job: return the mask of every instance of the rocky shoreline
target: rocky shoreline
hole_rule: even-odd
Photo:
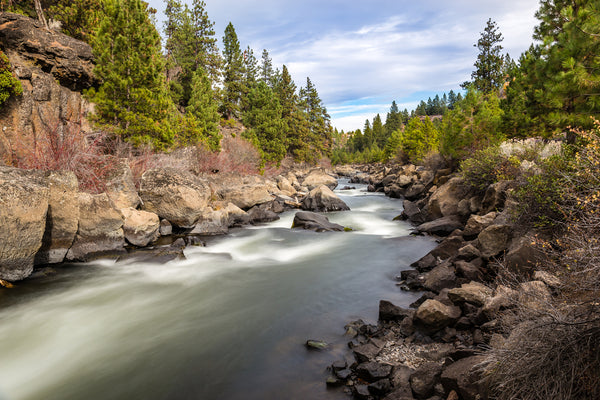
[[[304,221],[295,222],[295,227],[317,230],[327,230],[333,228],[317,214],[309,221],[313,211],[337,211],[349,208],[330,190],[337,186],[337,179],[320,168],[291,171],[271,179],[260,176],[195,175],[189,172],[167,168],[158,168],[145,171],[137,190],[128,164],[124,161],[117,165],[108,183],[106,192],[98,194],[79,192],[77,179],[73,173],[61,171],[47,172],[0,166],[0,223],[3,228],[0,234],[0,279],[5,285],[25,279],[32,274],[35,268],[67,262],[85,262],[100,258],[124,259],[132,256],[160,262],[182,257],[185,245],[201,244],[204,236],[226,234],[230,228],[260,223],[278,219],[278,213],[291,209],[304,209]]]
[[[338,169],[353,181],[368,184],[370,191],[380,191],[391,197],[403,198],[403,213],[397,218],[410,221],[415,227],[415,234],[430,234],[439,237],[438,247],[412,264],[413,269],[401,271],[397,284],[401,290],[422,291],[422,297],[407,308],[399,307],[386,300],[379,302],[379,322],[375,325],[365,324],[361,319],[345,326],[354,359],[337,361],[331,365],[328,386],[345,386],[345,391],[359,399],[409,400],[414,399],[474,400],[488,398],[482,364],[486,359],[486,349],[510,340],[510,330],[503,322],[503,312],[526,302],[535,302],[548,297],[559,282],[556,277],[534,269],[541,256],[532,245],[533,232],[524,232],[513,218],[515,205],[510,199],[510,182],[496,183],[479,192],[468,186],[460,176],[449,169],[432,170],[412,165],[398,166],[369,165],[361,167],[361,172]],[[499,267],[510,273],[519,273],[530,278],[515,288],[499,284],[497,278]]]

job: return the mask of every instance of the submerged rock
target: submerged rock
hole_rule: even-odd
[[[313,230],[317,232],[334,231],[343,231],[346,229],[341,225],[330,222],[326,216],[319,214],[311,212],[305,211],[300,211],[295,214],[292,226],[292,228],[300,228],[309,230]]]
[[[326,342],[319,340],[312,340],[312,339],[306,341],[305,345],[308,349],[315,350],[323,350],[328,348],[328,344]]]

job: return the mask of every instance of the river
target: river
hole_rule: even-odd
[[[258,400],[269,399],[348,399],[341,389],[329,390],[325,387],[326,367],[334,361],[349,356],[343,325],[359,318],[376,323],[379,299],[386,299],[405,307],[417,298],[416,294],[399,291],[393,278],[436,245],[431,238],[409,236],[410,224],[392,219],[401,212],[401,202],[379,194],[367,193],[364,185],[354,185],[357,190],[335,191],[353,211],[327,214],[331,221],[353,228],[352,232],[316,232],[290,229],[294,212],[285,212],[278,221],[258,227],[233,230],[227,236],[208,238],[206,247],[190,247],[185,250],[187,260],[158,264],[103,261],[58,267],[55,273],[17,284],[15,289],[0,291],[0,400],[189,399]],[[325,351],[309,351],[303,345],[308,338],[324,340],[332,345]]]

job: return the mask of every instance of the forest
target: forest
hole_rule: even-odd
[[[63,32],[90,44],[93,48],[96,66],[94,72],[101,84],[85,93],[96,106],[95,121],[102,130],[137,147],[150,146],[157,151],[166,151],[187,146],[199,145],[218,152],[221,137],[219,126],[234,126],[237,120],[247,128],[242,135],[257,148],[264,163],[278,163],[288,155],[299,161],[315,162],[330,154],[332,129],[329,116],[315,86],[308,76],[304,87],[297,88],[285,64],[280,68],[274,66],[267,50],[263,49],[259,60],[251,47],[242,48],[234,27],[230,22],[222,38],[222,53],[219,49],[214,24],[207,15],[204,1],[194,0],[190,6],[178,0],[165,0],[166,20],[162,29],[164,44],[155,17],[156,11],[142,0],[38,0],[34,1],[2,0],[2,10],[21,13],[40,19],[45,24],[58,22]],[[4,78],[0,84],[0,99],[5,100],[12,94],[18,94],[18,82],[13,78],[6,60],[0,67]]]

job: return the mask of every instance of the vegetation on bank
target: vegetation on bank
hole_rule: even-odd
[[[165,0],[164,48],[155,21],[155,10],[142,0],[1,0],[2,11],[11,11],[59,22],[63,32],[85,41],[92,46],[96,60],[95,74],[101,82],[99,86],[88,91],[87,95],[96,105],[95,121],[104,134],[114,139],[131,143],[137,148],[150,147],[158,151],[169,151],[188,146],[198,146],[218,152],[221,138],[219,126],[233,126],[242,121],[247,129],[242,136],[257,147],[264,165],[268,162],[278,164],[288,155],[299,161],[315,162],[330,154],[332,129],[329,116],[313,83],[307,78],[306,86],[298,89],[285,66],[275,69],[267,50],[263,50],[260,62],[249,47],[243,49],[232,24],[228,24],[222,39],[222,53],[218,47],[214,24],[207,15],[204,1],[192,0],[191,6],[179,0]]]

